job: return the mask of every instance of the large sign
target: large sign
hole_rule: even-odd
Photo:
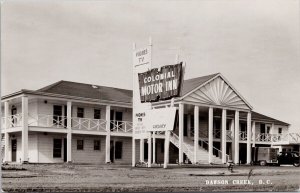
[[[146,111],[152,108],[150,103],[141,103],[140,97],[139,86],[138,73],[144,72],[151,68],[151,46],[147,46],[147,47],[139,49],[134,50],[133,53],[133,137],[137,139],[140,139],[147,138],[149,134],[146,130],[146,127],[144,121],[146,115]]]
[[[145,119],[146,129],[149,131],[162,131],[173,130],[175,121],[176,111],[176,107],[171,107],[169,108],[165,108],[148,110],[147,112],[147,116]]]
[[[179,63],[179,64],[163,66],[160,71],[156,68],[147,71],[143,73],[139,73],[138,75],[139,81],[139,85],[140,99],[142,103],[147,102],[153,102],[161,100],[166,100],[174,97],[179,96],[181,87],[182,77],[182,63]]]

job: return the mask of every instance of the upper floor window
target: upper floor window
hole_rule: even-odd
[[[77,117],[82,118],[84,118],[84,108],[82,108],[78,107],[77,110]]]
[[[100,109],[94,109],[94,119],[100,119],[101,117],[101,113]]]
[[[282,134],[282,128],[278,128],[278,133],[281,134]]]

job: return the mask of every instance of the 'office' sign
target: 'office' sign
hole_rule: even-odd
[[[163,66],[159,72],[158,68],[157,68],[141,73],[138,74],[139,80],[140,96],[141,102],[154,102],[156,101],[169,99],[173,97],[179,96],[181,87],[182,77],[182,63],[179,63],[179,64]]]

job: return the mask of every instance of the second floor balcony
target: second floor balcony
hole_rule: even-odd
[[[109,131],[117,133],[132,133],[132,122],[128,121],[124,121],[112,120],[108,121],[104,119],[95,119],[87,118],[71,117],[71,126],[72,130],[90,131],[94,131],[107,132],[107,124],[109,124]],[[61,116],[49,115],[39,114],[35,116],[29,115],[28,118],[28,126],[31,127],[54,128],[59,129],[67,129],[67,121],[68,121],[66,116]],[[23,119],[21,114],[17,114],[7,117],[9,118],[2,117],[2,127],[5,128],[6,126],[6,121],[8,121],[7,128],[14,128],[21,127]]]

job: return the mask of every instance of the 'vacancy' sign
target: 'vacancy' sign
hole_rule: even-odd
[[[141,102],[154,102],[156,101],[169,99],[173,97],[179,96],[182,78],[182,63],[179,63],[179,64],[163,66],[159,72],[158,68],[157,68],[141,73],[138,74],[139,79],[140,95]]]

